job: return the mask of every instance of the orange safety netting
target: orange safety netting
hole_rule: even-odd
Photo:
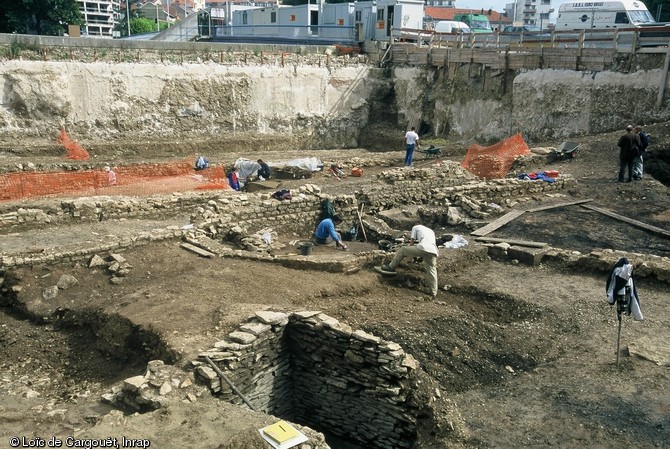
[[[503,178],[507,175],[515,160],[520,156],[530,154],[530,150],[520,133],[508,138],[490,146],[486,147],[474,144],[469,147],[461,166],[470,172],[482,178],[492,179],[493,178]]]
[[[66,159],[79,160],[88,160],[90,156],[88,152],[75,140],[71,140],[64,128],[62,128],[56,140],[60,144],[64,146],[67,152]]]
[[[227,179],[225,175],[225,170],[223,166],[217,166],[213,167],[210,167],[202,171],[202,176],[212,182],[207,184],[199,186],[195,189],[200,190],[213,190],[229,188],[230,187]]]
[[[47,172],[13,172],[0,174],[0,201],[10,201],[34,197],[66,195],[111,195],[144,196],[205,189],[229,189],[223,166],[215,166],[196,172],[190,157],[177,161],[135,164],[111,167],[116,176],[116,184],[109,184],[109,174],[101,167],[97,169],[70,170]]]

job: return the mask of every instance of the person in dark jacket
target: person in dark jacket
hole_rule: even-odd
[[[258,159],[257,162],[260,166],[259,170],[257,172],[257,176],[266,180],[270,179],[271,174],[271,170],[268,164],[261,159]]]
[[[619,158],[620,166],[618,178],[618,182],[624,182],[624,177],[627,170],[628,173],[627,182],[631,182],[633,177],[633,161],[635,157],[635,148],[638,141],[639,143],[639,138],[633,132],[633,126],[629,124],[626,128],[626,134],[621,136],[617,144],[620,149]]]
[[[636,136],[639,141],[639,145],[637,148],[633,162],[633,180],[640,180],[643,178],[644,166],[644,155],[649,144],[649,138],[647,134],[643,131],[642,125],[639,125],[634,128],[634,132]]]

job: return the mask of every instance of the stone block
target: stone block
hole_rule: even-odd
[[[542,259],[548,252],[548,248],[536,248],[517,246],[516,245],[508,248],[508,257],[518,260],[526,265],[535,266],[539,265]]]

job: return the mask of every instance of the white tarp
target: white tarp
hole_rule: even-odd
[[[270,167],[295,167],[310,171],[320,171],[323,167],[321,160],[315,157],[309,157],[307,158],[303,158],[295,159],[285,162],[274,163],[266,161]],[[239,158],[234,165],[238,170],[238,177],[243,181],[250,176],[253,176],[261,166],[258,162],[243,158]]]

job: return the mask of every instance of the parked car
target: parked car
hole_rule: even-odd
[[[524,35],[545,36],[550,36],[550,34],[545,31],[534,25],[524,25],[522,26],[506,26],[503,30],[502,34],[509,35],[518,36],[522,34]]]
[[[446,20],[442,20],[436,22],[434,26],[434,31],[438,33],[458,33],[469,34],[471,31],[470,27],[463,22]]]

